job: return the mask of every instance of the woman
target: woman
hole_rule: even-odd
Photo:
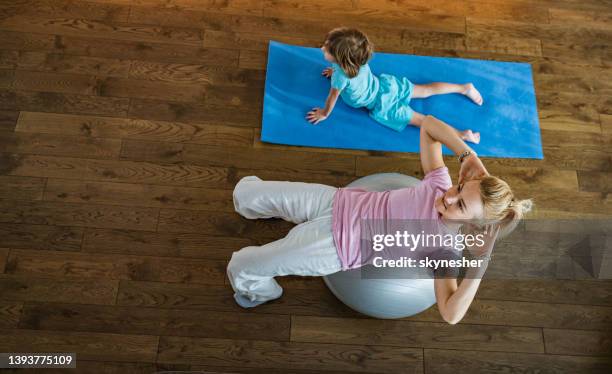
[[[420,158],[425,177],[417,186],[392,191],[374,192],[350,188],[339,188],[313,183],[265,181],[253,176],[242,178],[236,186],[233,194],[235,210],[248,219],[279,217],[297,224],[284,238],[259,247],[247,247],[233,253],[227,269],[236,302],[243,307],[252,307],[281,296],[282,289],[273,277],[285,275],[321,276],[362,266],[361,252],[359,248],[359,222],[363,219],[380,219],[433,220],[456,231],[458,222],[476,221],[497,223],[497,229],[487,228],[484,245],[469,250],[487,259],[499,231],[510,232],[531,206],[531,200],[516,200],[509,186],[500,179],[489,175],[475,152],[471,150],[451,127],[431,116],[427,116],[420,128]],[[438,307],[444,320],[453,325],[462,319],[475,295],[485,267],[469,269],[459,286],[456,278],[441,277],[435,279],[435,290]],[[442,156],[442,143],[458,155],[461,166],[458,185],[453,186]]]

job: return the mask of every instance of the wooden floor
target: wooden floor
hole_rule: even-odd
[[[157,370],[188,370],[224,373],[607,373],[612,372],[612,281],[591,280],[485,280],[466,318],[454,327],[443,322],[435,308],[414,317],[395,321],[368,319],[350,310],[333,297],[319,278],[281,278],[285,293],[281,299],[246,312],[234,304],[224,270],[233,250],[282,237],[291,226],[278,220],[247,221],[234,213],[230,191],[240,177],[255,174],[262,178],[314,182],[342,186],[359,176],[391,170],[422,177],[417,155],[276,146],[259,141],[267,42],[271,39],[311,46],[319,45],[327,30],[339,25],[357,25],[370,35],[379,51],[531,62],[533,67],[545,160],[487,159],[490,171],[509,181],[519,196],[534,198],[537,208],[531,217],[598,218],[611,217],[612,81],[612,2],[589,0],[410,0],[110,0],[88,1],[46,0],[2,0],[0,10],[0,352],[78,352],[78,373],[151,373]],[[455,176],[457,161],[447,159]]]

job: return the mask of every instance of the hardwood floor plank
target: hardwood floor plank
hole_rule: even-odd
[[[341,344],[370,344],[373,340],[377,345],[452,349],[458,346],[472,350],[515,352],[544,353],[544,345],[540,328],[533,328],[460,324],[452,326],[446,323],[422,322],[365,319],[334,318],[305,316],[292,316],[291,342],[311,342]]]
[[[79,136],[68,136],[52,134],[25,133],[21,132],[7,133],[0,132],[0,144],[5,152],[45,155],[68,156],[93,158],[114,159],[118,158],[121,148],[121,141],[117,139],[91,138]]]
[[[41,224],[75,226],[80,226],[100,228],[112,228],[144,230],[154,231],[157,225],[158,209],[154,208],[141,208],[86,204],[73,204],[53,202],[40,202],[0,200],[0,222],[18,224]]]
[[[34,17],[42,15],[47,15],[57,17],[79,17],[98,20],[104,20],[122,22],[127,22],[129,13],[129,7],[117,5],[67,0],[18,0],[12,2],[11,7],[3,7],[3,13],[4,17],[11,15],[17,15]]]
[[[7,175],[32,176],[83,180],[154,184],[161,185],[232,189],[237,181],[234,181],[234,172],[228,168],[190,165],[162,165],[153,163],[110,160],[87,159],[31,155],[1,154],[0,161],[0,173]]]
[[[611,30],[610,22],[612,21],[612,17],[609,12],[601,12],[593,10],[583,10],[571,9],[573,10],[551,7],[549,8],[550,22],[552,24],[558,24],[566,26],[573,25],[571,26],[594,28],[609,31]]]
[[[478,352],[457,350],[424,349],[425,373],[448,374],[456,373],[459,367],[465,372],[484,373],[494,373],[509,370],[518,373],[527,373],[531,372],[568,374],[577,373],[597,373],[601,374],[608,373],[612,367],[612,360],[605,358],[568,356],[541,354],[533,354],[498,352],[488,352],[484,354]]]
[[[355,159],[352,155],[328,154],[301,151],[289,152],[268,149],[264,150],[233,147],[202,147],[186,144],[183,153],[184,159],[192,163],[225,166],[232,164],[239,164],[246,168],[259,169],[272,169],[293,171],[298,170],[308,170],[316,172],[334,172],[340,174],[352,174],[355,169]]]
[[[154,233],[139,231],[98,229],[87,229],[84,236],[83,251],[95,253],[115,253],[135,255],[181,257],[196,258],[227,261],[233,252],[250,245],[257,245],[256,241],[250,239],[238,237],[218,237],[200,233]]]
[[[45,189],[44,200],[49,201],[76,203],[87,203],[144,207],[233,212],[234,208],[231,190],[160,186],[137,184],[80,181],[60,179],[49,179]]]
[[[267,58],[268,60],[267,52],[263,51],[240,50],[239,67],[245,69],[256,69],[265,70],[267,65]]]
[[[607,134],[612,134],[612,115],[606,114],[604,113],[600,113],[600,118],[602,133]]]
[[[262,150],[239,147],[205,147],[189,144],[158,143],[128,140],[124,142],[121,154],[122,159],[137,161],[144,161],[168,163],[174,163],[187,162],[193,164],[226,167],[237,164],[250,169],[271,169],[292,171],[301,170],[308,170],[323,173],[327,171],[342,173],[352,173],[354,169],[354,157],[350,155],[329,154],[302,152],[284,152],[280,150]]]
[[[9,89],[12,88],[15,80],[15,73],[13,70],[9,70],[1,69],[0,72],[0,88],[5,88]]]
[[[237,69],[234,67],[223,67],[198,64],[180,64],[160,63],[141,61],[134,61],[129,76],[130,78],[175,83],[197,83],[207,85],[232,86],[243,87],[263,87],[265,79],[265,74],[261,71],[245,69]]]
[[[604,198],[610,193],[612,186],[612,172],[600,172],[586,171],[578,170],[577,173],[579,185],[581,191],[598,192],[602,194]]]
[[[25,329],[114,333],[118,334],[161,335],[195,337],[289,341],[290,317],[286,315],[264,314],[245,314],[238,312],[219,312],[199,310],[146,308],[68,304],[55,304],[26,303],[19,324],[19,329]]]
[[[28,248],[42,250],[80,251],[81,243],[83,236],[83,228],[74,227],[41,225],[8,224],[2,223],[0,226],[0,235],[3,245],[12,248]]]
[[[239,311],[244,309],[237,305],[233,297],[234,292],[230,285],[209,285],[204,287],[185,284],[171,283],[121,281],[117,304],[123,306],[135,306],[167,309],[172,308],[223,311]],[[286,278],[279,278],[280,283],[286,286],[282,297],[249,310],[255,313],[328,316],[359,318],[364,318],[364,316],[352,310],[343,304],[328,290],[324,287],[314,288],[299,288],[289,286]]]
[[[84,360],[94,360],[155,362],[158,346],[158,336],[98,333],[41,331],[20,329],[17,335],[14,329],[2,329],[0,333],[0,350],[8,352],[24,351],[29,352],[49,352],[53,351],[66,352],[75,352],[78,358]]]
[[[232,46],[221,46],[217,48],[204,48],[200,46],[165,43],[161,41],[123,40],[83,37],[68,35],[56,35],[53,47],[55,51],[68,55],[89,56],[93,58],[101,58],[116,59],[118,55],[123,59],[175,64],[197,64],[231,66],[237,66],[239,52],[235,49],[224,49]],[[40,34],[25,34],[21,37],[25,38],[31,35],[42,35]],[[2,31],[0,31],[0,42],[2,37]],[[24,47],[18,48],[14,49],[23,49]]]
[[[3,300],[45,302],[57,302],[72,303],[76,302],[84,304],[105,305],[114,305],[118,290],[118,281],[110,280],[69,280],[42,278],[25,277],[6,275],[0,275],[0,289]]]
[[[371,28],[381,24],[391,28],[397,25],[414,30],[451,32],[464,33],[465,19],[464,15],[441,14],[437,12],[431,12],[427,14],[420,9],[410,9],[410,4],[402,3],[391,11],[387,9],[381,11],[381,5],[375,6],[370,2],[353,2],[349,0],[320,1],[301,2],[296,0],[288,1],[267,0],[264,6],[264,16],[282,19],[324,19],[337,22],[338,18],[362,28]],[[326,9],[322,13],[321,9]]]
[[[8,49],[26,51],[36,51],[53,50],[55,47],[55,36],[46,34],[34,34],[15,31],[10,31],[0,30],[0,44],[3,49]]]
[[[108,117],[58,114],[52,113],[27,112],[22,111],[19,116],[15,130],[19,132],[25,132],[88,136],[94,137],[132,139],[183,143],[187,142],[196,144],[209,145],[247,146],[252,144],[253,138],[253,130],[241,127],[217,125],[213,123],[193,124]]]
[[[110,58],[83,56],[78,56],[66,54],[60,48],[59,53],[31,52],[20,52],[19,57],[16,63],[16,69],[28,71],[21,74],[23,80],[27,79],[27,74],[33,74],[33,71],[53,73],[73,74],[103,76],[118,77],[127,77],[132,63],[132,61],[125,59]],[[59,75],[65,79],[78,79],[78,77]],[[45,77],[42,73],[38,76]],[[54,75],[50,74],[48,76],[52,77]],[[90,77],[89,78],[94,79],[97,77]]]
[[[0,248],[0,273],[4,273],[5,271],[5,265],[6,265],[9,254],[9,248]],[[3,245],[5,245],[4,242]]]
[[[482,299],[536,302],[559,303],[589,305],[593,305],[612,306],[612,281],[606,280],[579,281],[573,280],[511,280],[490,279],[482,283],[478,292],[477,298]]]
[[[22,310],[23,304],[22,302],[6,301],[0,300],[0,328],[16,328],[20,318]]]
[[[78,358],[77,369],[79,374],[98,374],[102,373],[107,374],[120,374],[124,373],[137,374],[150,374],[159,370],[189,370],[189,367],[185,365],[158,365],[154,363],[112,362],[114,361],[96,361],[82,360]],[[6,369],[8,374],[38,374],[41,369]],[[45,374],[60,374],[65,373],[66,369],[49,369],[45,369]]]
[[[612,324],[612,307],[605,307],[599,306],[528,302],[475,299],[461,323],[474,324],[554,328],[589,330],[605,330]],[[434,306],[426,311],[408,319],[417,321],[444,322],[441,317],[438,308]]]
[[[202,42],[201,30],[195,28],[175,27],[161,27],[94,20],[79,18],[66,18],[41,15],[40,17],[18,15],[0,20],[0,30],[34,33],[52,34],[83,37],[114,39],[130,41],[159,42],[185,45],[200,46]]]
[[[14,89],[40,92],[52,92],[85,95],[98,95],[99,91],[98,80],[95,76],[49,73],[45,72],[25,71],[16,71],[13,86]]]
[[[0,110],[0,131],[13,132],[16,125],[17,120],[19,116],[19,112],[15,111],[10,111]]]
[[[236,169],[231,179],[233,187],[242,177],[254,175],[264,180],[289,181],[325,184],[336,187],[344,187],[357,178],[351,174],[333,174],[305,173],[297,171],[281,170],[251,169]]]
[[[198,259],[185,259],[145,256],[127,256],[116,254],[108,254],[76,253],[60,251],[48,251],[22,250],[11,250],[5,273],[9,274],[39,277],[80,279],[88,278],[120,280],[131,280],[208,284],[223,284],[226,276],[226,261],[221,261]]]
[[[169,337],[163,336],[160,340],[158,361],[162,362],[219,365],[233,364],[237,366],[254,367],[274,367],[288,369],[340,369],[346,372],[364,372],[377,371],[422,373],[422,350],[413,348],[389,347],[382,347],[374,345],[358,346],[343,344],[330,345],[326,344],[300,343],[292,342],[288,343],[270,342],[255,340],[240,340],[201,338]]]
[[[125,98],[111,98],[85,95],[65,94],[49,92],[36,92],[7,89],[0,89],[0,109],[9,110],[21,110],[47,112],[103,115],[126,116],[128,111],[129,100]]]
[[[489,52],[512,55],[535,56],[542,56],[542,45],[540,39],[526,39],[492,35],[487,33],[481,34],[474,32],[469,34],[466,40],[466,48],[468,51]]]
[[[127,5],[134,5],[145,6],[156,9],[161,8],[168,8],[184,10],[209,10],[215,12],[234,14],[261,14],[262,0],[231,0],[220,2],[213,0],[124,0],[91,0],[96,2],[105,3]]]
[[[289,230],[294,226],[293,224],[279,219],[257,220],[248,220],[240,216],[236,213],[214,212],[162,209],[159,218],[158,231],[163,232],[188,233],[206,233],[210,235],[239,237],[243,237],[255,239],[259,238],[278,239],[284,237]]]
[[[559,354],[584,355],[591,356],[606,356],[610,357],[612,352],[612,335],[609,327],[600,331],[567,330],[557,329],[544,329],[544,340],[546,349],[546,353]]]
[[[41,200],[46,180],[42,178],[23,177],[5,176],[0,176],[0,195],[4,198],[8,198],[20,200]]]
[[[267,34],[246,32],[239,32],[223,31],[211,29],[205,29],[203,37],[203,43],[204,47],[227,48],[239,49],[242,56],[242,51],[258,51],[262,52],[267,51],[270,40],[272,40],[284,43],[311,47],[315,47],[321,44],[324,35],[318,38],[310,38],[298,37],[281,33],[271,33]]]
[[[383,13],[392,13],[403,12],[422,13],[423,19],[429,15],[434,14],[457,16],[462,16],[493,21],[520,19],[532,23],[548,23],[548,6],[537,1],[528,2],[524,0],[514,1],[505,0],[501,1],[482,0],[459,2],[449,2],[441,0],[428,1],[426,0],[416,0],[408,2],[398,2],[390,0],[361,0],[357,3],[356,7]]]
[[[237,110],[223,106],[202,104],[200,103],[190,103],[141,99],[135,98],[130,101],[129,117],[136,119],[191,123],[207,123],[214,122],[223,125],[230,125],[246,127],[256,127],[260,126],[261,120],[260,107],[256,110]]]

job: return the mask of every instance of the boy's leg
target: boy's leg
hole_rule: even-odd
[[[483,100],[479,92],[472,83],[462,84],[457,84],[442,82],[435,82],[433,83],[419,85],[414,84],[411,98],[426,98],[435,95],[455,93],[463,94],[469,98],[475,103],[482,106]]]
[[[290,275],[313,276],[321,276],[341,271],[341,264],[333,241],[332,230],[332,216],[325,216],[314,220],[299,224],[290,231],[285,238],[258,247],[250,246],[233,253],[227,268],[227,274],[235,293],[234,298],[242,307],[252,307],[281,296],[283,290],[273,277],[277,276]]]
[[[478,144],[480,140],[480,132],[473,132],[472,130],[468,130],[460,131],[455,129],[456,132],[462,140],[473,143]],[[409,124],[420,127],[425,118],[423,114],[413,111]]]
[[[249,176],[241,179],[234,188],[233,197],[235,210],[243,216],[250,219],[278,217],[294,223],[299,223],[316,218],[323,215],[331,214],[333,197],[338,188],[321,184],[297,182],[273,181],[263,181],[255,176]]]

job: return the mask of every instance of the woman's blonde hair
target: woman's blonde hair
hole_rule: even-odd
[[[366,64],[371,58],[373,51],[373,45],[365,34],[356,29],[352,28],[341,27],[332,30],[328,33],[324,44],[328,52],[335,60],[349,78],[356,77],[361,66]]]
[[[510,233],[518,224],[525,214],[531,210],[533,205],[532,200],[528,199],[520,200],[516,199],[513,192],[507,183],[498,177],[492,176],[487,176],[480,179],[480,193],[484,206],[484,220],[496,222],[500,225],[500,236],[504,236]]]

